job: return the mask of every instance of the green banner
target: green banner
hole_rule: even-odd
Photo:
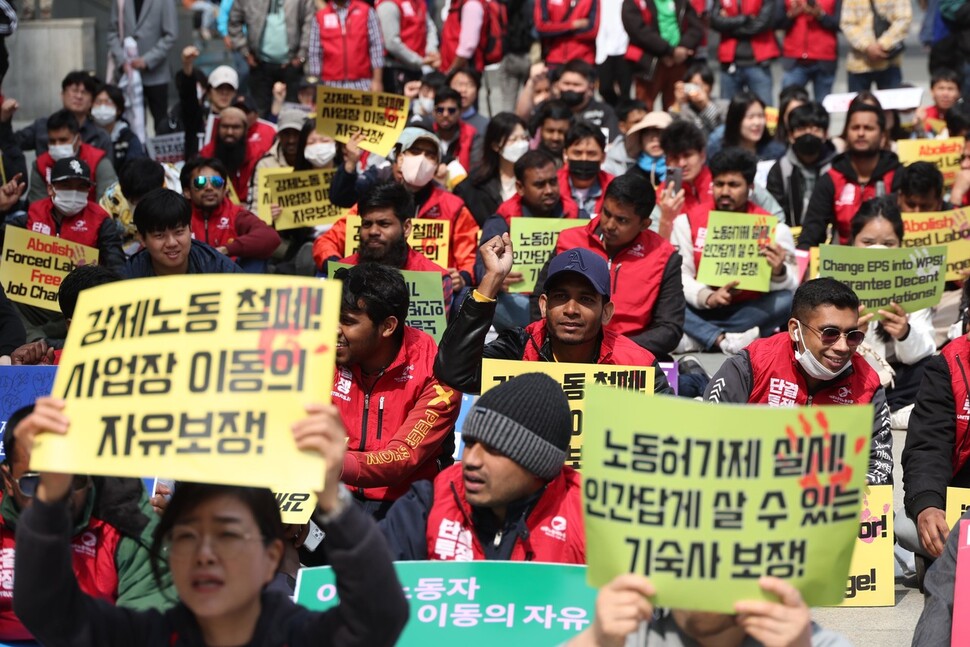
[[[439,343],[446,326],[446,317],[441,274],[436,272],[406,271],[399,270],[408,287],[410,297],[409,302],[409,311],[406,321],[407,325],[425,332],[434,338],[435,342]],[[328,262],[328,276],[332,276],[341,267],[350,268],[348,264],[332,262]]]
[[[808,606],[838,604],[843,598],[851,559],[859,528],[860,504],[867,471],[873,412],[872,405],[791,408],[703,403],[679,398],[649,397],[592,385],[585,400],[587,417],[583,451],[584,507],[590,585],[599,587],[621,573],[636,572],[648,576],[656,586],[655,606],[732,613],[735,600],[766,599],[757,582],[762,574],[784,578],[800,590]]]
[[[719,287],[734,281],[739,281],[738,289],[766,292],[770,290],[771,268],[764,256],[760,253],[762,248],[774,239],[774,231],[778,221],[774,216],[742,213],[711,211],[704,236],[702,257],[697,272],[697,281],[708,285]]]
[[[511,219],[510,236],[513,247],[513,266],[511,271],[521,273],[523,280],[510,286],[508,292],[530,293],[537,289],[536,284],[541,270],[554,253],[560,232],[566,229],[583,226],[588,222],[576,219],[529,217],[515,217]]]
[[[494,561],[453,562],[449,561],[395,562],[395,569],[410,604],[410,619],[398,643],[398,647],[459,644],[463,647],[493,647],[504,644],[525,645],[555,645],[565,642],[590,624],[593,618],[597,591],[586,584],[586,567],[572,565]],[[296,603],[312,610],[325,610],[338,604],[334,573],[330,567],[302,568],[297,575]]]
[[[909,314],[923,308],[935,306],[939,303],[945,284],[947,249],[943,246],[908,248],[873,249],[836,245],[821,245],[820,249],[819,276],[839,279],[853,289],[868,312],[875,312],[877,320],[881,318],[876,310],[888,308],[891,301],[896,303]]]

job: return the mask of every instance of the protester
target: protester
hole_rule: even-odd
[[[47,193],[53,166],[57,160],[76,158],[84,162],[89,174],[89,196],[91,200],[99,200],[109,186],[117,180],[111,157],[101,149],[87,144],[82,140],[78,123],[73,114],[67,110],[61,110],[52,114],[46,121],[48,147],[46,152],[39,154],[35,163],[31,169],[27,200],[31,202],[42,200]]]
[[[560,193],[564,203],[575,202],[579,219],[591,219],[601,212],[605,191],[613,177],[600,168],[606,158],[606,140],[602,132],[591,123],[583,120],[575,120],[567,133],[564,148],[565,165],[558,171]]]
[[[275,141],[269,149],[256,163],[250,182],[248,204],[250,210],[257,208],[258,191],[256,185],[260,170],[290,167],[295,167],[299,157],[299,143],[301,132],[306,121],[306,113],[298,109],[286,109],[279,116]],[[332,143],[333,154],[336,154],[336,144]],[[334,159],[332,155],[325,163]]]
[[[627,131],[622,142],[615,143],[607,150],[607,158],[603,166],[605,172],[615,175],[629,173],[649,179],[652,187],[656,187],[666,179],[666,159],[661,144],[662,132],[673,122],[670,113],[655,111],[647,114]]]
[[[94,122],[110,134],[112,142],[112,147],[109,158],[116,173],[120,173],[122,167],[130,160],[148,156],[143,143],[129,127],[123,116],[125,109],[125,96],[121,89],[113,85],[104,85],[95,97],[93,106],[91,110],[91,117]]]
[[[410,81],[420,80],[422,76],[422,67],[426,65],[435,68],[440,64],[437,29],[425,3],[408,0],[383,0],[376,4],[376,12],[381,28],[385,50],[385,59],[383,84],[386,91],[399,94],[403,93],[405,85]]]
[[[123,242],[126,254],[134,254],[140,247],[137,238],[137,231],[133,222],[133,212],[139,201],[149,192],[158,188],[168,188],[174,191],[182,192],[178,169],[171,165],[164,165],[147,157],[137,158],[126,164],[119,174],[118,184],[110,189],[101,200],[100,204],[115,220],[123,229]]]
[[[138,610],[164,610],[173,603],[169,593],[171,579],[166,571],[159,583],[154,580],[148,545],[157,526],[157,518],[150,505],[142,482],[138,479],[95,477],[77,474],[70,483],[70,494],[64,507],[69,514],[70,523],[63,530],[71,546],[74,557],[73,570],[80,591],[101,603]],[[34,506],[39,493],[40,474],[29,469],[31,451],[29,443],[19,442],[13,431],[35,410],[33,404],[11,414],[3,433],[4,460],[0,467],[3,488],[0,506],[0,540],[9,569],[13,567],[26,546],[17,542],[18,527],[26,512]],[[13,611],[19,600],[15,595],[14,577],[0,581],[0,641],[30,640],[34,638]],[[38,580],[32,580],[33,588],[41,588]]]
[[[712,94],[715,79],[712,71],[705,61],[696,61],[688,66],[682,80],[678,80],[673,86],[674,102],[669,108],[670,113],[677,115],[681,118],[691,122],[700,129],[708,138],[716,128],[724,123],[729,101],[724,99],[714,99]]]
[[[553,94],[569,108],[575,118],[585,120],[605,131],[604,135],[612,142],[619,135],[618,120],[612,107],[594,98],[597,80],[595,66],[583,60],[574,59],[565,63],[561,68],[553,85]]]
[[[443,22],[441,30],[441,52],[440,70],[446,74],[469,65],[480,72],[484,70],[486,50],[491,39],[497,36],[489,28],[489,7],[481,0],[457,0],[449,4],[447,14],[443,16]]]
[[[374,8],[362,0],[325,0],[309,28],[309,43],[307,57],[307,74],[320,78],[322,84],[333,87],[379,92],[383,92],[384,46],[379,22]]]
[[[501,203],[515,195],[515,184],[514,163],[529,151],[529,141],[525,123],[513,113],[503,112],[494,116],[489,123],[484,138],[482,163],[472,171],[467,179],[455,187],[454,193],[463,199],[479,226],[483,225],[489,216],[495,213]]]
[[[210,115],[219,116],[223,110],[231,105],[240,84],[239,75],[232,67],[225,65],[218,66],[206,77],[194,66],[194,62],[201,54],[196,46],[188,46],[182,50],[181,58],[182,66],[175,76],[175,83],[178,94],[181,122],[185,135],[185,159],[192,159],[199,151],[201,137],[206,144],[212,134],[207,128]],[[204,90],[200,96],[199,87]]]
[[[916,122],[914,126],[914,131],[924,133],[929,136],[939,133],[941,128],[933,126],[932,120],[945,124],[947,114],[950,109],[961,100],[960,84],[961,76],[954,71],[947,68],[939,68],[932,71],[930,82],[930,90],[934,105],[918,108],[916,112]]]
[[[557,167],[562,165],[564,143],[572,118],[572,113],[568,106],[560,100],[550,99],[539,104],[531,122],[530,132],[538,141],[536,149],[547,153],[556,160]]]
[[[870,89],[873,83],[881,90],[900,88],[902,83],[902,53],[904,40],[909,31],[912,15],[912,8],[909,0],[843,0],[839,24],[841,31],[849,45],[849,52],[846,62],[849,92],[858,92]],[[876,21],[883,22],[885,31],[876,33]]]
[[[250,96],[236,93],[231,105],[242,110],[246,117],[247,129],[247,141],[252,144],[256,144],[268,149],[275,140],[277,133],[277,123],[261,118],[257,105]]]
[[[456,91],[461,98],[461,121],[474,127],[479,136],[484,137],[490,119],[480,113],[478,108],[482,77],[478,71],[468,66],[464,66],[454,70],[447,76],[447,86]]]
[[[596,53],[596,40],[600,22],[600,3],[595,0],[583,0],[571,3],[559,2],[555,0],[536,0],[534,7],[534,28],[539,38],[539,42],[542,49],[542,59],[552,71],[571,60],[582,60],[589,64],[595,63]]]
[[[447,87],[438,90],[435,95],[434,108],[434,132],[441,141],[443,156],[441,163],[447,165],[456,160],[466,175],[480,164],[483,152],[482,137],[473,125],[464,122],[461,118],[461,97],[455,90]]]
[[[257,163],[272,145],[272,140],[253,142],[248,139],[249,128],[245,112],[237,107],[226,107],[220,113],[215,139],[199,151],[199,158],[218,158],[225,166],[228,173],[227,179],[231,182],[239,202],[246,203],[251,180]]]
[[[45,645],[67,644],[82,636],[104,647],[140,644],[236,644],[304,646],[343,642],[350,636],[366,645],[393,645],[407,620],[407,604],[384,543],[372,521],[346,501],[348,497],[339,480],[345,452],[345,435],[334,407],[306,404],[307,417],[292,426],[297,448],[321,455],[327,467],[312,520],[325,531],[324,545],[333,564],[341,594],[339,605],[326,612],[312,612],[295,604],[285,594],[264,590],[278,569],[283,551],[283,530],[276,499],[268,489],[180,483],[155,530],[150,552],[154,560],[167,562],[180,602],[165,614],[157,610],[138,612],[120,609],[82,593],[71,568],[70,531],[67,500],[74,476],[41,472],[33,505],[20,517],[17,532],[20,548],[16,566],[14,611],[28,629]],[[62,400],[39,398],[34,412],[15,428],[17,444],[29,451],[44,433],[71,434]]]
[[[123,273],[129,278],[140,278],[184,274],[225,273],[238,273],[242,270],[226,256],[203,242],[192,239],[192,208],[187,199],[177,192],[162,187],[146,193],[134,209],[133,220],[142,249],[129,258]]]
[[[753,341],[748,347],[726,361],[713,377],[704,398],[712,402],[765,404],[778,406],[873,404],[874,412],[870,457],[866,480],[869,485],[891,484],[893,466],[890,415],[884,390],[876,373],[855,351],[865,338],[865,332],[859,329],[859,299],[845,284],[830,278],[819,278],[805,283],[796,290],[786,330],[764,339]]]
[[[704,249],[709,213],[714,211],[770,215],[749,200],[758,161],[750,152],[737,148],[728,148],[711,158],[714,207],[700,205],[675,219],[670,239],[682,258],[682,277],[687,306],[684,323],[684,338],[679,346],[684,350],[720,350],[728,355],[734,355],[756,338],[772,336],[776,329],[783,326],[791,306],[792,293],[799,281],[794,254],[794,242],[790,229],[781,222],[776,225],[773,239],[758,251],[767,261],[771,271],[769,291],[762,293],[735,289],[739,281],[733,280],[722,286],[707,286],[696,279]]]
[[[572,430],[572,416],[565,395],[556,380],[542,374],[529,373],[508,380],[485,393],[475,402],[461,430],[465,445],[460,463],[444,469],[435,479],[417,482],[390,510],[380,525],[395,560],[439,560],[458,561],[491,560],[585,564],[586,557],[582,510],[581,479],[577,471],[565,464]],[[552,525],[559,529],[554,533],[541,530]]]
[[[776,160],[785,153],[784,145],[775,140],[767,128],[765,112],[765,104],[755,93],[744,91],[733,94],[728,108],[723,127],[715,130],[708,141],[708,152],[712,157],[723,148],[740,147],[752,152],[762,161]]]
[[[7,296],[1,284],[0,287],[0,364],[7,362],[12,362],[11,354],[26,343],[26,331],[12,302]]]
[[[336,347],[336,370],[332,395],[346,430],[348,449],[343,458],[340,479],[351,489],[356,501],[365,511],[379,519],[383,517],[394,501],[404,495],[414,481],[431,479],[452,462],[454,425],[459,413],[461,394],[441,386],[431,370],[437,349],[429,335],[405,324],[409,306],[409,289],[399,271],[385,265],[366,262],[333,274],[344,285]]]
[[[280,238],[276,231],[242,206],[232,203],[227,196],[228,170],[219,159],[200,157],[185,164],[182,169],[180,178],[184,195],[192,205],[191,229],[193,238],[213,247],[219,252],[234,259],[246,271],[252,273],[265,273],[266,261],[280,244]]]
[[[784,71],[781,84],[782,88],[790,86],[808,87],[812,82],[815,101],[821,103],[832,90],[838,65],[838,37],[841,8],[841,0],[787,0],[784,4],[784,15],[775,26],[784,30],[782,45],[782,66]]]
[[[775,35],[775,14],[776,3],[772,0],[748,0],[748,3],[714,3],[710,15],[710,27],[721,34],[717,54],[721,69],[720,79],[721,98],[733,99],[742,92],[748,92],[759,98],[763,107],[773,105],[773,98],[771,63],[781,54]]]
[[[775,139],[786,147],[788,143],[788,128],[791,111],[811,101],[808,91],[803,87],[797,86],[784,86],[779,95],[779,102],[778,117],[775,130]]]
[[[684,120],[676,120],[662,132],[660,143],[665,155],[668,178],[657,189],[657,204],[659,212],[658,225],[658,233],[663,237],[669,239],[672,226],[676,217],[695,209],[699,206],[713,206],[712,181],[711,173],[707,166],[706,141],[704,133],[694,124]],[[669,177],[673,169],[680,169],[681,179],[679,191]]]
[[[912,641],[913,647],[928,647],[951,644],[954,615],[962,613],[962,609],[955,606],[958,550],[960,546],[959,532],[943,533],[946,542],[941,544],[934,567],[925,572],[923,608],[915,629]],[[940,509],[934,512],[945,527],[945,518]],[[960,522],[970,519],[970,511],[966,511],[960,518]],[[948,460],[941,473],[946,473],[950,468]],[[901,544],[903,539],[895,528]],[[894,519],[901,519],[898,513]],[[934,537],[934,545],[939,541]]]

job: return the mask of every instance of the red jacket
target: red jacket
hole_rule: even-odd
[[[403,271],[413,271],[436,272],[441,274],[444,297],[445,310],[449,310],[453,299],[453,295],[452,282],[450,272],[434,263],[421,254],[409,248],[407,258],[403,267],[397,268]],[[359,261],[359,254],[356,253],[337,262],[350,265],[357,265]]]
[[[615,313],[607,328],[618,335],[635,335],[647,329],[652,321],[654,307],[660,292],[663,275],[669,259],[676,251],[672,245],[657,234],[649,230],[641,232],[631,244],[611,259],[598,235],[598,219],[594,219],[584,226],[565,230],[560,233],[555,254],[576,248],[587,248],[608,261],[611,273],[611,299],[615,306]],[[631,341],[634,346],[640,347]]]
[[[564,205],[573,205],[578,215],[579,207],[572,195],[570,187],[568,161],[564,166],[557,171],[559,191]],[[607,188],[614,176],[606,171],[600,170],[597,175],[597,182],[600,186],[601,192],[595,203],[593,213],[598,215],[601,211]]]
[[[89,199],[93,201],[97,200],[96,190],[97,186],[96,170],[98,164],[105,155],[105,152],[98,148],[82,142],[77,153],[76,157],[83,161],[88,165],[91,174],[90,178],[92,183],[89,192]],[[54,161],[49,151],[37,156],[36,163],[40,176],[50,185],[50,174]]]
[[[455,58],[460,36],[461,26],[460,20],[461,10],[465,3],[471,1],[481,2],[483,11],[483,20],[482,37],[476,50],[469,64],[481,73],[484,69],[484,42],[488,18],[487,13],[488,9],[481,0],[455,0],[451,4],[440,33],[440,50],[441,62],[440,69],[445,72],[449,70]]]
[[[350,0],[343,26],[332,3],[328,1],[316,14],[316,25],[320,33],[320,43],[322,52],[321,79],[325,84],[329,81],[352,81],[372,78],[373,72],[369,51],[369,43],[367,23],[370,6],[361,0]]]
[[[248,140],[244,159],[239,169],[233,174],[230,170],[230,178],[237,197],[243,205],[247,202],[250,183],[253,176],[256,164],[271,147],[273,142],[261,140]],[[200,150],[199,157],[215,157],[215,140],[213,139]]]
[[[599,0],[537,0],[534,9],[534,25],[543,49],[543,60],[548,64],[561,65],[572,59],[580,59],[595,65],[596,37],[600,24]],[[589,20],[589,25],[581,30],[575,30],[572,25],[575,20],[584,19]]]
[[[474,139],[478,132],[474,127],[469,124],[464,122],[460,122],[458,140],[449,145],[449,154],[453,156],[469,173],[473,170],[470,157]],[[434,123],[434,132],[438,133],[438,126]]]
[[[714,205],[712,189],[713,178],[709,168],[705,165],[693,182],[689,183],[685,182],[682,186],[685,191],[685,203],[683,209],[683,213],[688,213],[693,209],[701,205],[705,206],[709,209],[713,209]],[[658,196],[664,191],[666,184],[664,181],[657,187],[656,192]]]
[[[837,59],[838,50],[837,33],[822,27],[816,18],[803,12],[793,19],[792,24],[785,33],[782,45],[783,56],[801,60],[833,61]],[[837,0],[816,0],[817,5],[825,14],[834,15],[836,8]],[[785,6],[786,12],[791,6],[792,0],[785,0]]]
[[[439,461],[452,434],[459,412],[462,394],[439,384],[433,373],[433,362],[438,348],[432,338],[421,331],[405,326],[403,342],[395,359],[374,381],[369,390],[364,386],[359,367],[336,367],[332,394],[333,402],[339,409],[348,434],[348,450],[345,455],[341,480],[368,500],[395,500],[407,492],[412,482],[434,479],[442,469]]]
[[[51,197],[31,203],[28,209],[26,230],[57,237],[94,248],[99,248],[99,232],[104,221],[110,219],[110,215],[97,204],[89,200],[85,208],[76,215],[63,218],[58,226],[53,216],[54,207]]]
[[[267,149],[271,148],[277,134],[276,125],[258,118],[257,121],[249,128],[247,140],[258,145],[265,145]]]
[[[844,245],[848,244],[851,232],[851,221],[864,201],[876,197],[876,188],[878,180],[883,182],[887,193],[891,191],[895,170],[889,170],[880,177],[872,177],[865,185],[861,185],[844,174],[836,168],[832,168],[828,172],[833,184],[835,200],[834,205],[835,223],[840,243]]]
[[[402,42],[408,49],[423,57],[426,53],[427,39],[427,3],[423,0],[377,0],[375,7],[379,7],[383,2],[391,2],[398,6],[400,25],[399,35]]]
[[[626,337],[619,334],[614,330],[608,329],[603,329],[603,338],[600,345],[600,354],[596,363],[600,364],[626,366],[652,366],[656,359],[652,353]],[[521,359],[523,361],[547,361],[540,352],[547,340],[546,319],[541,319],[524,328],[531,342],[526,344]]]
[[[572,467],[564,466],[561,472],[547,484],[540,498],[526,519],[527,532],[518,535],[510,560],[574,564],[585,564],[585,535],[582,511],[582,479]],[[434,481],[434,499],[427,521],[427,553],[430,560],[468,561],[484,559],[484,552],[472,522],[472,509],[466,500],[461,465],[455,464],[443,471]]]
[[[520,195],[516,194],[507,200],[501,203],[495,214],[502,217],[510,227],[512,218],[523,217],[523,210],[522,199]],[[570,198],[569,202],[562,200],[562,218],[573,219],[578,219],[578,208],[575,202]]]
[[[711,209],[707,207],[696,207],[686,213],[690,225],[693,250],[695,273],[699,270],[702,255],[706,240],[707,226]],[[733,296],[733,302],[738,302],[754,300],[764,296],[764,293],[748,290],[737,290]],[[750,200],[747,203],[746,213],[774,217]]]
[[[749,38],[755,60],[760,63],[778,57],[779,51],[773,28],[769,28]],[[772,2],[773,0],[722,0],[721,5],[721,12],[725,17],[748,16],[754,16],[758,14],[764,2]],[[734,62],[738,39],[723,33],[718,48],[718,57],[720,62],[727,64]]]
[[[952,458],[953,469],[952,476],[956,476],[970,457],[970,400],[965,377],[967,362],[970,357],[970,343],[965,335],[945,345],[941,353],[948,367],[954,399],[956,427],[956,436],[954,440],[954,454]]]
[[[748,398],[749,403],[779,406],[831,405],[840,404],[864,404],[872,401],[874,394],[881,386],[879,377],[864,358],[854,353],[851,358],[852,369],[842,377],[810,396],[807,385],[794,354],[794,346],[787,330],[769,337],[755,340],[746,349],[750,358],[752,377],[751,391]]]
[[[224,198],[222,203],[210,217],[205,216],[199,208],[193,207],[191,225],[192,237],[213,247],[226,247],[228,256],[245,258],[268,259],[280,244],[280,237],[276,230],[266,224],[256,216],[243,207],[232,203],[228,198]]]

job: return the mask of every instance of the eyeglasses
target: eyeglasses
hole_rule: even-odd
[[[964,154],[959,158],[959,162],[970,161],[970,155]]]
[[[247,543],[257,540],[261,542],[265,539],[261,535],[224,529],[215,534],[201,534],[189,528],[179,528],[172,531],[164,542],[163,549],[170,558],[180,560],[190,559],[196,555],[206,539],[208,539],[210,548],[219,559],[230,559],[240,554]]]
[[[852,330],[848,332],[844,332],[833,326],[826,327],[820,330],[815,328],[804,322],[798,322],[802,325],[811,330],[818,335],[822,344],[828,346],[837,343],[841,337],[845,337],[847,345],[851,348],[859,346],[865,340],[865,333],[860,330]]]
[[[200,190],[206,187],[207,182],[215,189],[220,189],[224,187],[226,182],[221,176],[198,176],[191,181],[194,188]]]
[[[17,484],[18,488],[23,495],[28,498],[33,498],[36,494],[37,489],[40,481],[40,474],[36,472],[27,472],[17,479]],[[75,475],[73,482],[73,490],[78,491],[85,489],[90,484],[90,477],[86,475]]]
[[[458,111],[458,107],[451,107],[439,106],[435,108],[435,113],[441,115],[447,114],[448,115],[455,115]]]

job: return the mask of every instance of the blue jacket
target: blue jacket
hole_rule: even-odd
[[[199,241],[192,240],[189,258],[188,274],[241,273],[241,269],[227,257],[208,245]],[[143,249],[128,259],[124,272],[126,278],[144,278],[156,276],[147,250]]]

